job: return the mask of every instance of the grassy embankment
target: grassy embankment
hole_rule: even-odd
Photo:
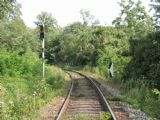
[[[1,52],[0,57],[0,119],[3,120],[12,119],[16,120],[29,119],[35,116],[36,115],[36,111],[45,104],[47,103],[54,98],[58,96],[62,96],[63,94],[64,83],[67,76],[66,75],[60,68],[53,66],[47,66],[46,69],[46,81],[42,83],[41,74],[41,70],[42,66],[41,61],[35,53],[29,52],[22,56],[20,56],[16,53]]]

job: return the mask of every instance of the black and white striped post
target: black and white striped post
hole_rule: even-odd
[[[109,75],[111,79],[114,75],[113,67],[113,63],[111,62],[109,65]]]
[[[40,29],[40,38],[42,41],[42,80],[45,80],[45,43],[44,30],[44,25],[42,24],[39,25]]]

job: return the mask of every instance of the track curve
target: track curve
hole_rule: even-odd
[[[116,118],[109,105],[103,94],[99,88],[94,82],[92,79],[80,73],[76,72],[68,72],[72,80],[71,88],[61,109],[58,115],[56,120],[66,119],[64,120],[70,120],[74,119],[77,115],[86,115],[96,120],[101,114],[101,113],[108,112],[112,115],[112,118],[110,119],[116,120]]]

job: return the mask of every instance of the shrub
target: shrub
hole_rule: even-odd
[[[0,54],[0,103],[0,119],[4,120],[9,119],[19,120],[20,119],[30,119],[35,111],[41,107],[43,105],[52,99],[56,96],[62,95],[62,90],[64,82],[65,76],[64,78],[64,73],[62,73],[60,69],[53,67],[46,67],[46,82],[42,82],[41,79],[41,71],[42,65],[40,60],[36,54],[32,52],[28,51],[28,52],[24,54],[21,56],[16,53],[16,52],[11,53],[7,52],[4,52]]]

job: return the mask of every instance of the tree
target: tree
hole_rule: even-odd
[[[31,30],[27,28],[26,27],[22,19],[18,18],[20,19],[11,20],[11,21],[6,20],[0,21],[1,28],[0,31],[0,43],[1,41],[0,48],[3,49],[4,49],[8,51],[16,51],[20,53],[21,54],[25,53],[28,50],[26,49],[31,49],[32,51],[37,52],[39,46],[36,36],[36,34],[34,34],[34,30]]]
[[[121,0],[121,2],[119,2],[120,8],[121,6],[121,11],[120,16],[116,18],[113,22],[113,23],[117,29],[123,33],[118,37],[125,36],[125,39],[122,39],[126,41],[125,44],[126,42],[125,46],[129,46],[131,54],[134,54],[136,49],[137,49],[140,44],[141,47],[141,42],[139,42],[149,34],[147,33],[150,33],[155,30],[154,29],[153,23],[151,18],[146,12],[144,6],[142,6],[142,2],[139,0],[134,1],[132,0]],[[130,43],[130,45],[127,44]]]
[[[1,2],[0,7],[0,19],[7,18],[12,19],[16,19],[14,18],[20,17],[21,13],[20,10],[21,5],[16,2],[18,1],[14,0],[0,0],[0,4]]]
[[[96,18],[92,15],[91,15],[90,11],[83,9],[81,10],[80,11],[81,17],[83,21],[83,24],[86,25],[98,25],[99,24],[99,20],[98,19],[94,19]]]
[[[153,25],[151,17],[146,13],[145,8],[146,7],[142,6],[142,2],[139,0],[134,1],[132,0],[121,0],[119,3],[120,6],[122,10],[121,11],[120,16],[116,18],[113,22],[114,26],[121,29],[126,28],[127,28],[126,33],[128,33],[133,37],[134,35],[134,37],[138,35],[139,36],[145,36],[147,31],[148,32],[149,32],[153,30],[154,29],[152,23]]]
[[[37,21],[35,22],[39,22],[44,24],[45,26],[45,32],[48,32],[52,30],[53,29],[58,27],[56,19],[53,17],[51,13],[43,12],[42,12],[38,15],[37,16]]]
[[[85,65],[90,62],[93,62],[91,61],[93,54],[93,49],[94,47],[92,43],[91,43],[93,35],[92,37],[93,28],[89,26],[87,26],[79,22],[75,22],[65,27],[62,33],[52,42],[52,46],[51,47],[53,51],[51,53],[53,54],[54,51],[56,57],[56,61],[62,62],[64,63],[68,63],[76,65]]]
[[[8,19],[12,20],[20,18],[20,17],[22,14],[20,10],[21,6],[21,4],[17,3],[15,3],[13,7],[13,9],[8,15]]]
[[[37,21],[34,23],[43,23],[45,28],[45,45],[46,43],[45,47],[46,45],[45,50],[45,58],[47,59],[48,63],[52,63],[55,62],[55,53],[52,51],[55,51],[52,45],[54,45],[54,43],[56,39],[56,37],[60,34],[62,30],[57,24],[57,20],[53,17],[51,13],[43,12],[40,13],[42,14],[37,15]]]
[[[145,83],[150,84],[154,83],[159,84],[159,63],[158,59],[160,54],[156,51],[159,51],[159,45],[160,47],[159,39],[157,36],[157,34],[153,25],[153,22],[151,18],[146,12],[140,0],[135,1],[131,0],[122,0],[119,4],[122,8],[120,16],[116,19],[113,23],[117,29],[118,30],[119,30],[121,34],[117,36],[120,38],[124,36],[124,39],[119,39],[122,41],[126,41],[127,44],[124,44],[124,46],[129,45],[130,60],[126,65],[125,63],[124,81],[134,80],[140,82],[147,82]],[[125,52],[124,50],[123,55]],[[137,85],[134,83],[133,83],[133,84]],[[126,58],[128,57],[127,55]]]
[[[154,15],[154,21],[157,28],[159,28],[160,26],[160,0],[151,0],[152,3],[151,4],[152,10],[153,8],[155,12]]]

